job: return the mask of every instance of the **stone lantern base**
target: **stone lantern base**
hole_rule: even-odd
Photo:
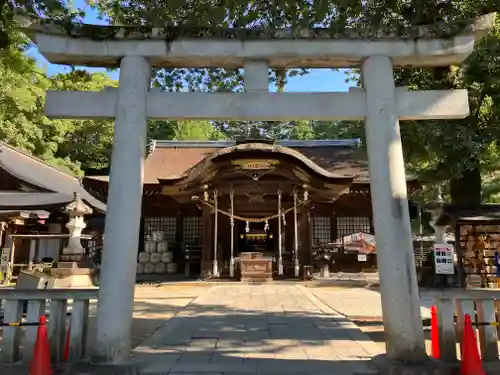
[[[55,279],[54,287],[59,288],[73,288],[77,287],[82,288],[95,286],[93,280],[95,271],[88,262],[59,262],[56,268],[52,268],[50,271],[50,275]]]

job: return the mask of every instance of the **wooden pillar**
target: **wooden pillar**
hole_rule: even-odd
[[[278,257],[277,261],[278,265],[278,275],[281,276],[283,275],[283,261],[282,257],[283,249],[283,236],[282,219],[283,221],[282,212],[282,192],[280,189],[278,192]]]
[[[0,249],[2,248],[4,236],[4,233],[7,227],[7,222],[3,221],[0,221]]]
[[[10,250],[8,240],[10,232],[9,229],[8,222],[1,221],[0,224],[0,251],[2,254],[1,268],[0,271],[2,272],[3,278],[2,283],[8,284],[9,280],[10,268],[10,263],[8,258],[3,257],[4,251],[10,254]]]
[[[219,269],[218,264],[219,260],[218,247],[218,192],[216,189],[213,193],[214,199],[214,222],[213,251],[214,252],[213,259],[213,265],[212,274],[215,278],[219,276]]]
[[[184,263],[185,276],[187,277],[191,276],[190,271],[190,267],[191,259],[187,260],[186,257],[186,249],[183,242],[183,222],[184,218],[180,210],[176,212],[175,220],[176,218],[175,231],[175,243],[171,245],[171,244],[167,245],[169,246],[169,251],[173,251],[174,262],[177,262],[178,266],[178,269],[180,269],[182,263]],[[186,273],[186,266],[189,272]],[[172,250],[170,247],[172,245]]]
[[[331,228],[331,240],[334,244],[337,238],[337,218],[336,213],[332,210],[331,214],[330,212]]]
[[[231,213],[230,222],[230,255],[230,276],[232,279],[235,275],[234,268],[235,264],[234,259],[234,209],[234,193],[233,189],[231,189],[230,194],[230,215]]]
[[[466,288],[466,276],[464,271],[463,258],[464,253],[461,245],[460,234],[460,225],[457,223],[455,223],[455,250],[457,258],[457,277],[460,287]]]
[[[293,212],[294,216],[294,257],[293,255],[294,263],[294,277],[298,277],[300,273],[299,259],[298,228],[298,218],[297,213],[298,215],[297,209],[298,199],[296,190],[295,189],[293,193],[294,195],[294,208]]]
[[[212,227],[212,218],[211,213],[212,209],[208,206],[204,205],[202,209],[202,272],[202,276],[206,276],[212,273],[212,236],[213,232]]]
[[[303,204],[300,212],[299,219],[300,243],[299,245],[300,257],[302,265],[311,265],[311,251],[312,247],[311,236],[311,227],[310,204]]]

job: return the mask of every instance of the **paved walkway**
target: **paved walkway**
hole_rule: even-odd
[[[146,286],[137,286],[135,290],[135,296],[133,314],[133,320],[131,330],[132,347],[134,348],[161,327],[166,321],[174,316],[186,306],[194,300],[201,294],[210,288],[210,286],[190,285],[162,285],[158,287]],[[94,345],[96,325],[97,301],[92,301],[90,308],[89,331],[89,338],[87,344],[87,352],[90,353]]]
[[[141,363],[141,374],[183,374],[187,373],[222,374],[252,373],[265,374],[283,373],[290,374],[337,374],[341,375],[360,374],[376,374],[368,365],[369,358],[383,352],[383,347],[373,342],[356,326],[320,301],[305,287],[293,285],[241,285],[217,286],[208,290],[169,320],[135,349],[133,355],[134,360]]]
[[[326,286],[324,287],[309,288],[312,294],[335,311],[346,317],[354,320],[375,319],[382,319],[381,295],[379,291],[362,288],[354,288],[344,289]],[[421,316],[424,318],[430,318],[430,311],[433,301],[429,299],[421,299]]]

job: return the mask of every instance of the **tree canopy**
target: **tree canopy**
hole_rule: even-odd
[[[477,45],[474,52],[461,67],[425,69],[398,69],[394,72],[397,85],[405,85],[412,89],[441,89],[464,88],[469,90],[471,115],[465,119],[418,122],[407,121],[400,124],[408,170],[419,174],[434,190],[438,181],[447,180],[451,198],[457,202],[478,202],[481,198],[481,177],[492,183],[484,188],[484,199],[495,199],[500,190],[496,183],[499,157],[500,78],[500,19],[495,29]],[[97,90],[117,84],[105,75],[75,70],[70,73],[47,77],[31,60],[22,54],[27,42],[20,32],[20,21],[14,15],[81,19],[82,13],[60,0],[26,1],[0,0],[0,106],[0,138],[45,159],[78,172],[103,168],[108,164],[113,128],[110,121],[86,121],[50,120],[43,115],[44,91],[50,88],[66,90]],[[497,0],[381,0],[362,2],[358,0],[309,1],[297,0],[250,1],[246,0],[176,0],[165,2],[146,0],[93,0],[88,3],[100,12],[101,17],[117,24],[162,25],[166,24],[248,28],[257,27],[324,27],[336,32],[352,27],[396,33],[403,27],[470,18],[493,11],[497,8]],[[149,123],[149,137],[159,139],[220,139],[233,138],[247,131],[249,126],[258,126],[277,139],[313,139],[365,137],[361,122],[340,122],[302,121],[279,123],[262,121],[258,123],[194,121],[155,121]],[[242,70],[214,69],[159,69],[155,72],[154,85],[168,91],[242,91]],[[309,73],[302,69],[292,69],[285,71],[270,71],[270,84],[283,91],[290,77]],[[351,77],[359,78],[354,69]]]

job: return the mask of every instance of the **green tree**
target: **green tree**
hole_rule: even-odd
[[[26,38],[20,33],[20,29],[28,22],[33,19],[48,18],[71,21],[81,19],[83,12],[73,7],[71,1],[59,0],[0,0],[0,51],[9,47],[18,46],[27,42]]]
[[[401,123],[401,131],[406,160],[410,171],[419,174],[424,181],[448,181],[446,192],[454,203],[466,205],[481,203],[482,175],[498,169],[500,98],[500,21],[497,17],[496,28],[477,45],[473,53],[462,66],[426,69],[395,69],[396,84],[416,90],[433,89],[465,89],[469,91],[470,116],[462,120],[445,120],[420,122],[408,121]],[[379,2],[370,2],[370,7],[360,14],[359,22],[364,22],[368,27],[384,29],[395,33],[401,26],[428,24],[456,19],[472,18],[494,9],[494,2],[469,0],[465,1],[448,0],[437,3],[433,1],[424,1],[406,3],[392,2],[384,5]],[[430,190],[435,191],[436,187],[431,186]]]
[[[23,55],[22,51],[9,47],[3,51],[0,60],[0,75],[1,79],[0,88],[0,139],[16,147],[23,149],[32,154],[39,157],[48,162],[62,168],[76,173],[80,171],[78,163],[65,156],[57,156],[58,143],[63,139],[59,135],[67,133],[66,124],[50,120],[43,114],[45,91],[51,87],[51,82],[36,65],[34,60]]]
[[[180,121],[175,124],[174,131],[174,135],[173,139],[178,140],[220,140],[225,138],[224,134],[215,128],[213,123],[209,121]]]
[[[83,172],[108,168],[113,139],[114,122],[110,120],[52,120],[51,125],[44,128],[45,147],[50,146],[57,158],[66,158],[80,163]],[[100,91],[108,87],[117,87],[118,82],[103,73],[93,73],[83,70],[73,70],[72,72],[55,75],[50,80],[52,89],[60,91]]]
[[[311,121],[296,121],[292,126],[290,137],[290,139],[303,140],[307,140],[314,139],[315,137],[313,126]]]

